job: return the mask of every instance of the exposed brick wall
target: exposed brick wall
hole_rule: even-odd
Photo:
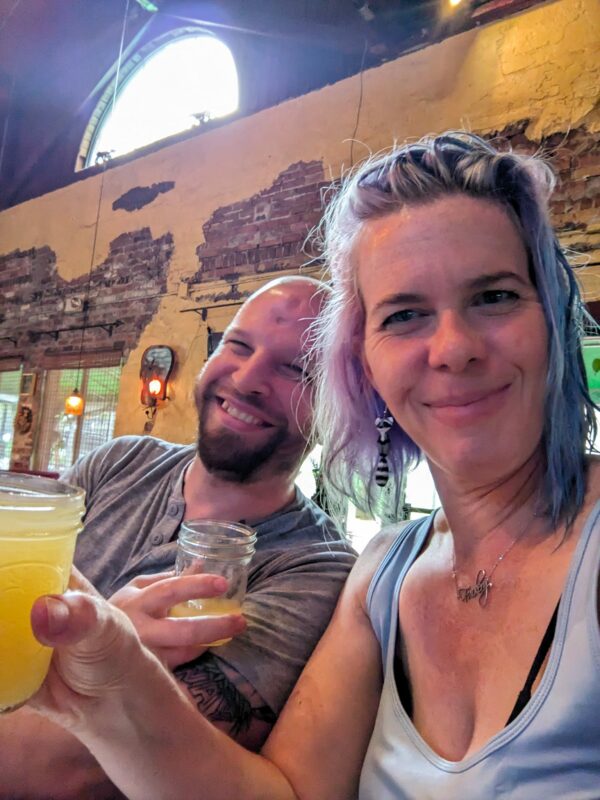
[[[220,279],[235,280],[236,276],[300,268],[309,258],[303,247],[307,234],[319,221],[322,211],[321,190],[325,185],[323,167],[319,161],[295,163],[279,175],[271,186],[246,200],[217,209],[203,227],[205,242],[196,249],[200,269],[189,279],[189,283]]]
[[[66,330],[52,336],[48,334],[59,329],[81,326],[84,321],[83,303],[88,300],[87,325],[110,325],[118,320],[122,323],[114,329],[112,337],[102,327],[85,330],[84,351],[117,350],[125,354],[136,345],[140,334],[158,308],[160,297],[166,290],[166,279],[173,245],[170,233],[153,241],[149,228],[124,234],[112,241],[107,259],[88,274],[67,282],[57,274],[55,254],[47,247],[23,251],[16,251],[0,257],[0,291],[2,298],[0,309],[0,337],[13,337],[17,343],[0,340],[0,358],[21,354],[26,368],[38,368],[46,355],[78,353],[81,341],[81,330]]]
[[[175,186],[175,181],[164,181],[159,183],[155,183],[150,186],[142,186],[134,187],[128,191],[112,203],[112,207],[113,211],[121,209],[130,212],[140,209],[154,201],[158,195],[172,190]]]
[[[83,352],[88,353],[111,350],[126,357],[129,351],[137,345],[140,335],[158,309],[161,296],[166,292],[166,280],[173,247],[172,236],[168,234],[154,240],[148,228],[120,235],[111,243],[107,259],[89,274],[67,282],[57,274],[55,253],[47,247],[9,253],[0,257],[0,337],[9,337],[15,341],[0,338],[0,369],[4,360],[22,356],[24,371],[39,371],[47,357],[78,355],[82,341],[82,330],[58,330],[74,328],[83,324],[108,326],[86,328],[83,339]],[[32,432],[23,436],[15,435],[12,462],[14,466],[28,467],[33,439]],[[36,420],[40,385],[38,381],[38,393],[31,399]],[[86,317],[83,309],[86,302],[88,309]]]
[[[583,127],[571,130],[567,133],[556,133],[540,141],[532,141],[524,133],[530,121],[522,120],[494,134],[508,141],[515,151],[542,154],[553,167],[558,176],[558,184],[552,196],[550,206],[553,224],[560,240],[581,279],[586,297],[593,300],[600,300],[600,132],[592,133]]]

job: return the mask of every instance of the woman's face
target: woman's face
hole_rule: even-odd
[[[365,307],[363,362],[369,378],[398,423],[428,457],[434,474],[440,470],[452,478],[488,483],[516,471],[540,446],[547,367],[547,332],[540,300],[529,278],[526,250],[515,226],[500,204],[455,194],[421,206],[407,207],[383,218],[366,223],[357,242],[358,283]]]

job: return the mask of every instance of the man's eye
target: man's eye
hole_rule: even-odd
[[[281,364],[279,368],[279,373],[284,377],[291,380],[300,381],[305,378],[305,371],[300,365],[292,363],[287,364]]]
[[[251,349],[249,345],[244,342],[240,340],[232,339],[226,339],[225,344],[230,346],[233,349],[234,353],[241,354],[245,354],[249,353]]]

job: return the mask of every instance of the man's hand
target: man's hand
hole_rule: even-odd
[[[190,599],[217,597],[227,589],[227,581],[220,576],[201,574],[175,576],[171,573],[166,572],[154,575],[135,578],[111,597],[110,602],[125,612],[134,625],[144,645],[154,652],[161,661],[171,669],[195,659],[206,650],[206,643],[236,636],[247,627],[244,618],[237,613],[215,617],[168,617],[170,609],[177,604]]]

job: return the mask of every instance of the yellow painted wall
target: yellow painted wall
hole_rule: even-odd
[[[196,247],[203,241],[202,226],[217,207],[244,200],[270,185],[292,162],[317,160],[323,163],[326,176],[334,177],[349,166],[351,136],[355,126],[361,79],[354,77],[213,130],[106,171],[94,265],[106,259],[110,241],[122,233],[148,226],[154,238],[171,231],[175,243],[166,296],[124,369],[115,433],[141,433],[145,419],[139,404],[139,361],[144,348],[153,343],[169,344],[177,350],[178,366],[168,406],[158,414],[153,434],[175,441],[189,441],[195,437],[195,416],[188,403],[194,375],[204,360],[206,328],[197,315],[178,313],[194,303],[178,294],[181,279],[197,270]],[[585,125],[591,130],[599,130],[598,91],[600,84],[600,5],[597,0],[558,0],[479,29],[475,29],[366,72],[363,76],[363,100],[356,138],[363,142],[354,146],[354,160],[399,140],[463,126],[481,133],[502,129],[510,122],[528,118],[531,139]],[[88,272],[101,177],[97,175],[0,213],[0,253],[48,245],[56,252],[58,273],[67,280]],[[111,211],[113,201],[134,186],[145,186],[163,181],[174,181],[176,187],[137,212]]]

